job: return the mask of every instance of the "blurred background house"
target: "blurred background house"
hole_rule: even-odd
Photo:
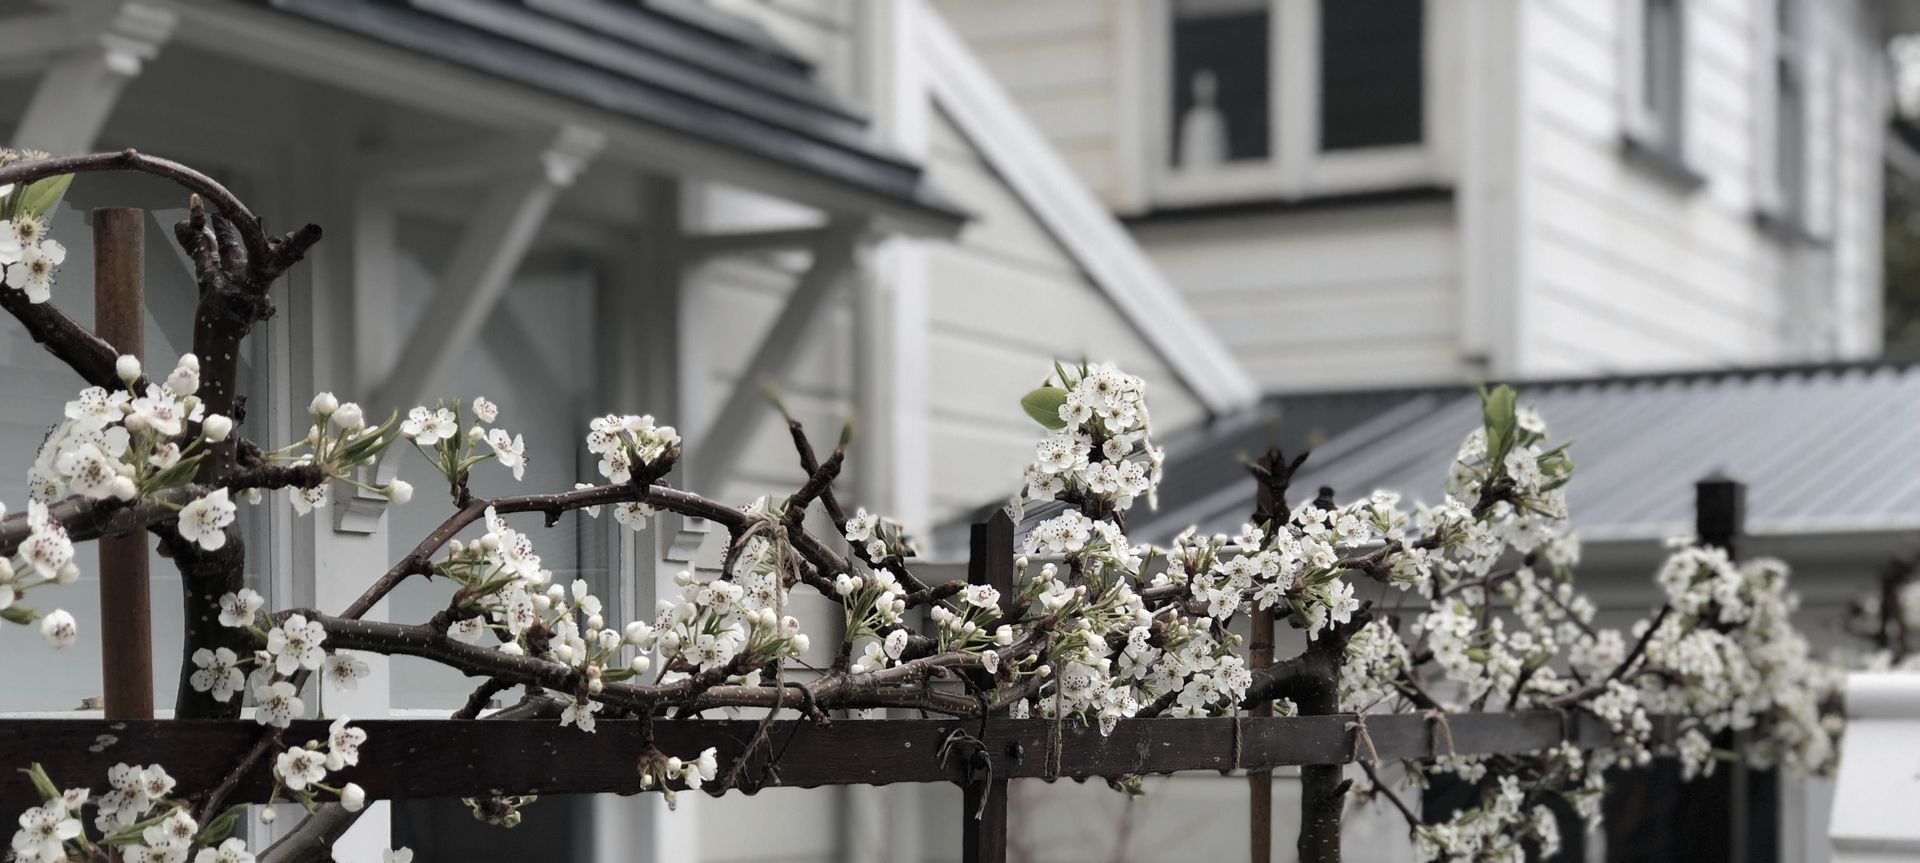
[[[1622,614],[1642,604],[1654,540],[1686,529],[1687,486],[1713,468],[1753,481],[1755,547],[1816,564],[1800,585],[1836,602],[1920,524],[1901,506],[1849,511],[1851,482],[1894,481],[1914,419],[1905,366],[1881,366],[1883,238],[1886,165],[1920,166],[1886,131],[1894,86],[1888,41],[1920,27],[1915,0],[1050,0],[0,0],[0,140],[62,152],[135,146],[209,169],[278,224],[319,221],[329,237],[280,298],[282,312],[252,345],[249,424],[265,438],[303,433],[306,396],[329,388],[383,411],[445,396],[488,395],[536,453],[527,488],[562,488],[594,476],[580,439],[585,418],[612,410],[654,412],[690,439],[680,481],[735,501],[790,488],[800,474],[756,382],[767,377],[822,440],[852,415],[860,428],[845,497],[928,529],[933,560],[954,559],[945,532],[1011,491],[1034,433],[1014,404],[1055,356],[1108,358],[1153,381],[1155,420],[1178,460],[1163,514],[1143,530],[1233,526],[1245,508],[1231,456],[1273,443],[1318,449],[1314,478],[1358,494],[1379,481],[1437,495],[1442,460],[1469,426],[1463,386],[1490,379],[1575,379],[1530,388],[1562,430],[1583,435],[1579,496],[1663,476],[1648,502],[1593,500],[1591,567]],[[477,829],[459,806],[403,805],[358,827],[348,857],[431,834],[441,859],[956,860],[959,793],[949,788],[851,788],[693,801],[670,816],[653,799],[542,800],[516,832]],[[1036,861],[1244,854],[1243,780],[1180,778],[1133,803],[1097,786],[1017,787],[1014,846]],[[439,517],[431,493],[403,508],[354,499],[302,520],[279,500],[248,515],[259,586],[277,604],[341,605]],[[134,205],[152,209],[150,362],[169,362],[188,340],[191,279],[164,237],[183,204],[174,189],[138,180],[86,176],[73,185],[54,232],[74,250],[54,302],[88,319],[87,208]],[[657,584],[714,547],[702,526],[664,517],[638,538],[574,518],[538,537],[544,559],[563,577],[586,577],[618,608],[648,614]],[[24,498],[24,468],[74,382],[16,329],[0,327],[0,392],[22,409],[0,418],[0,500]],[[442,713],[466,696],[465,680],[398,659],[354,693],[327,696],[333,714]],[[0,671],[6,710],[67,710],[97,691],[98,656],[74,652],[67,674]],[[1818,800],[1784,805],[1782,860],[1819,859]],[[1778,460],[1782,450],[1844,441],[1859,476],[1807,476]],[[444,602],[435,585],[414,584],[381,613],[421,619]],[[1356,858],[1393,856],[1396,828],[1356,829]],[[91,581],[61,597],[86,626],[97,621]],[[483,474],[482,494],[512,485]]]

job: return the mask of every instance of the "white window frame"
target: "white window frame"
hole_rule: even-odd
[[[1648,34],[1647,5],[1658,0],[1618,0],[1620,26],[1620,98],[1625,135],[1648,149],[1668,156],[1684,164],[1688,145],[1686,122],[1687,109],[1690,102],[1691,78],[1689,74],[1691,27],[1688,21],[1692,13],[1689,0],[1672,0],[1677,8],[1679,49],[1672,68],[1675,109],[1671,117],[1664,117],[1646,102],[1648,55]]]
[[[1269,157],[1264,161],[1246,161],[1201,169],[1179,169],[1171,165],[1171,139],[1178,119],[1171,116],[1172,4],[1169,0],[1149,0],[1140,4],[1147,61],[1143,97],[1147,106],[1143,167],[1151,202],[1157,206],[1182,206],[1250,200],[1296,199],[1431,185],[1442,179],[1437,146],[1442,90],[1436,20],[1440,4],[1426,0],[1423,10],[1422,118],[1419,144],[1322,152],[1320,148],[1320,0],[1269,0],[1269,43],[1274,53],[1270,62]]]
[[[1813,12],[1806,1],[1791,4],[1791,34],[1782,29],[1778,8],[1783,0],[1754,0],[1756,62],[1752,93],[1759,110],[1755,111],[1755,166],[1753,170],[1753,200],[1756,209],[1786,229],[1810,229],[1812,210],[1811,162],[1815,145],[1813,123],[1817,95],[1811,32]],[[1779,62],[1790,63],[1799,87],[1799,140],[1790,144],[1780,136],[1780,112],[1785,108],[1780,99]],[[1784,169],[1787,158],[1798,160],[1790,182]]]

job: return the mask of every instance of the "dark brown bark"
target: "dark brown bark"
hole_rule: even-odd
[[[195,692],[189,681],[196,668],[190,657],[200,648],[214,650],[225,646],[244,658],[253,651],[252,635],[241,629],[223,626],[219,620],[219,597],[244,588],[245,543],[236,524],[228,527],[226,544],[214,552],[182,539],[169,523],[153,528],[164,553],[171,557],[182,577],[183,640],[175,708],[177,719],[233,719],[239,716],[241,698],[234,698],[225,703],[215,700],[209,692]]]

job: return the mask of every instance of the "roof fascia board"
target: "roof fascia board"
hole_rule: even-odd
[[[1260,393],[1252,378],[1219,340],[1193,312],[1102,203],[1093,196],[962,43],[936,11],[929,7],[920,18],[915,40],[926,63],[934,98],[1008,186],[1160,355],[1170,368],[1214,415],[1224,415],[1254,405]]]
[[[682,96],[730,112],[752,116],[778,124],[792,132],[839,146],[857,147],[870,143],[859,120],[835,114],[831,126],[809,128],[808,116],[819,116],[808,110],[796,110],[789,95],[771,95],[756,83],[745,83],[704,69],[694,70],[684,64],[536,12],[510,5],[478,5],[460,0],[412,0],[413,7],[451,21],[544,49],[572,60],[622,75],[655,82]],[[899,157],[887,156],[888,160],[910,170],[914,166]]]
[[[258,5],[231,0],[174,3],[183,20],[174,41],[387,102],[498,129],[582,127],[599,129],[609,137],[604,161],[648,172],[712,180],[834,212],[869,215],[878,230],[942,237],[955,235],[965,218],[947,206],[923,201],[909,201],[839,178],[715,144],[708,138],[665,128],[551,94]]]

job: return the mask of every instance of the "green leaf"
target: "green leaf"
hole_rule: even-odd
[[[234,804],[206,824],[197,840],[207,847],[216,846],[230,836],[239,818],[248,808],[247,804]]]
[[[10,622],[23,625],[30,624],[39,616],[33,609],[18,605],[14,605],[0,611],[0,617]]]
[[[61,793],[51,780],[40,763],[34,762],[30,767],[19,771],[27,775],[43,800],[49,801],[62,797]]]
[[[1059,416],[1059,409],[1065,402],[1068,394],[1067,390],[1058,387],[1042,386],[1028,393],[1021,400],[1021,406],[1029,415],[1044,427],[1055,430],[1065,428],[1066,422]]]
[[[1487,442],[1487,456],[1490,467],[1499,465],[1514,445],[1517,422],[1517,395],[1511,387],[1503,384],[1490,391],[1483,391],[1483,417]]]
[[[67,174],[42,179],[34,182],[19,192],[19,202],[16,214],[39,219],[58,201],[72,181],[73,175]]]

